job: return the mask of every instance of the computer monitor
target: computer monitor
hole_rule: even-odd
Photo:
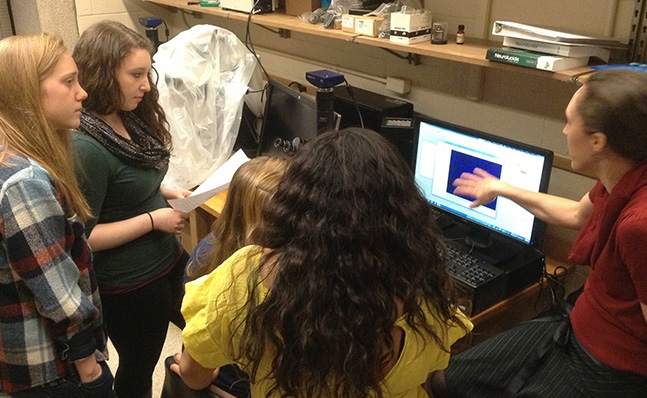
[[[315,100],[305,94],[299,92],[271,78],[268,82],[258,153],[260,155],[280,157],[291,157],[299,147],[317,135],[317,109]]]
[[[500,197],[489,203],[475,208],[469,207],[473,199],[453,194],[453,182],[463,172],[471,172],[478,167],[511,184],[531,191],[547,192],[553,156],[551,151],[429,118],[421,118],[417,120],[414,138],[414,155],[413,164],[416,182],[431,204],[469,225],[469,233],[464,239],[473,246],[484,247],[489,246],[493,236],[501,237],[530,246],[535,246],[542,240],[546,224],[509,199]]]

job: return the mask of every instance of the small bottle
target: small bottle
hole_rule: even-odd
[[[456,44],[464,44],[464,38],[465,40],[464,33],[464,26],[463,24],[459,24],[458,27],[458,29],[456,37]]]

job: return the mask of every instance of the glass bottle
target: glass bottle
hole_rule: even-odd
[[[464,26],[463,24],[459,24],[458,27],[458,29],[456,37],[456,44],[464,44],[464,38],[465,40],[464,33]]]

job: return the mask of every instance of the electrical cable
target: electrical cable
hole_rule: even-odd
[[[356,108],[359,117],[361,128],[365,128],[364,124],[363,117],[358,104],[354,96],[354,94],[352,90],[352,87],[344,77],[344,81],[346,84],[346,88],[348,93]]]
[[[192,13],[185,12],[184,10],[181,10],[181,14],[183,21],[184,22],[186,27],[190,29],[192,27],[189,23],[186,18],[187,13],[188,14],[192,15]]]
[[[265,75],[265,78],[269,83],[270,77],[266,70],[262,64],[254,48],[251,36],[251,28],[250,30],[252,16],[261,11],[256,9],[257,6],[260,0],[256,0],[253,6],[248,15],[245,32],[245,43],[246,48],[250,51],[256,60],[264,75]],[[268,82],[263,88],[259,90],[247,91],[247,93],[261,93],[261,102],[262,104],[269,84]],[[254,128],[250,130],[253,131],[255,141],[260,143],[260,137],[262,129],[261,125],[261,131],[259,131],[254,124]],[[261,115],[261,121],[264,117],[264,115]]]
[[[262,64],[254,48],[253,43],[251,37],[251,28],[250,30],[251,23],[251,19],[253,15],[261,11],[256,8],[260,0],[256,0],[252,8],[248,14],[247,22],[246,26],[245,43],[246,48],[250,51],[257,61],[258,64],[262,70],[267,80],[269,81],[270,77],[266,70]]]
[[[155,73],[154,84],[156,86],[158,85],[159,79],[159,73],[154,66],[155,65],[151,65],[151,75],[153,71]]]
[[[167,24],[163,18],[162,21],[164,23],[165,29],[166,42],[170,41],[169,40],[170,30]]]
[[[256,90],[249,90],[248,89],[247,94],[254,93],[264,93],[266,89],[264,88]]]
[[[256,126],[256,122],[261,118],[256,117],[251,120],[250,119],[246,113],[247,112],[243,112],[242,117],[242,119],[250,132],[255,143],[255,144],[259,144],[260,138],[260,134],[257,130]]]
[[[288,84],[288,87],[290,87],[293,85],[295,85],[297,89],[300,93],[306,92],[307,90],[305,86],[296,81],[293,81]]]
[[[543,293],[547,287],[550,298],[549,308],[554,307],[563,301],[566,289],[565,285],[559,280],[566,276],[567,272],[566,268],[562,266],[556,267],[552,274],[547,272],[544,264],[542,275],[542,277],[539,282],[540,288],[534,306],[536,312],[540,313],[544,311],[544,309],[539,309],[538,307]]]

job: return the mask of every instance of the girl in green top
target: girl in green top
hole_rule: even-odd
[[[190,192],[167,189],[161,185],[170,158],[171,140],[164,112],[157,103],[158,93],[149,73],[152,67],[150,41],[115,21],[102,21],[92,26],[82,34],[72,54],[79,68],[79,79],[89,96],[84,100],[80,126],[74,137],[78,162],[77,172],[81,187],[95,216],[86,225],[88,240],[95,254],[95,264],[108,334],[119,355],[119,367],[115,376],[115,391],[120,398],[150,397],[153,371],[161,352],[170,319],[182,328],[183,322],[177,310],[183,291],[182,279],[187,256],[175,236],[183,230],[188,215],[167,207],[166,200],[186,196]]]

